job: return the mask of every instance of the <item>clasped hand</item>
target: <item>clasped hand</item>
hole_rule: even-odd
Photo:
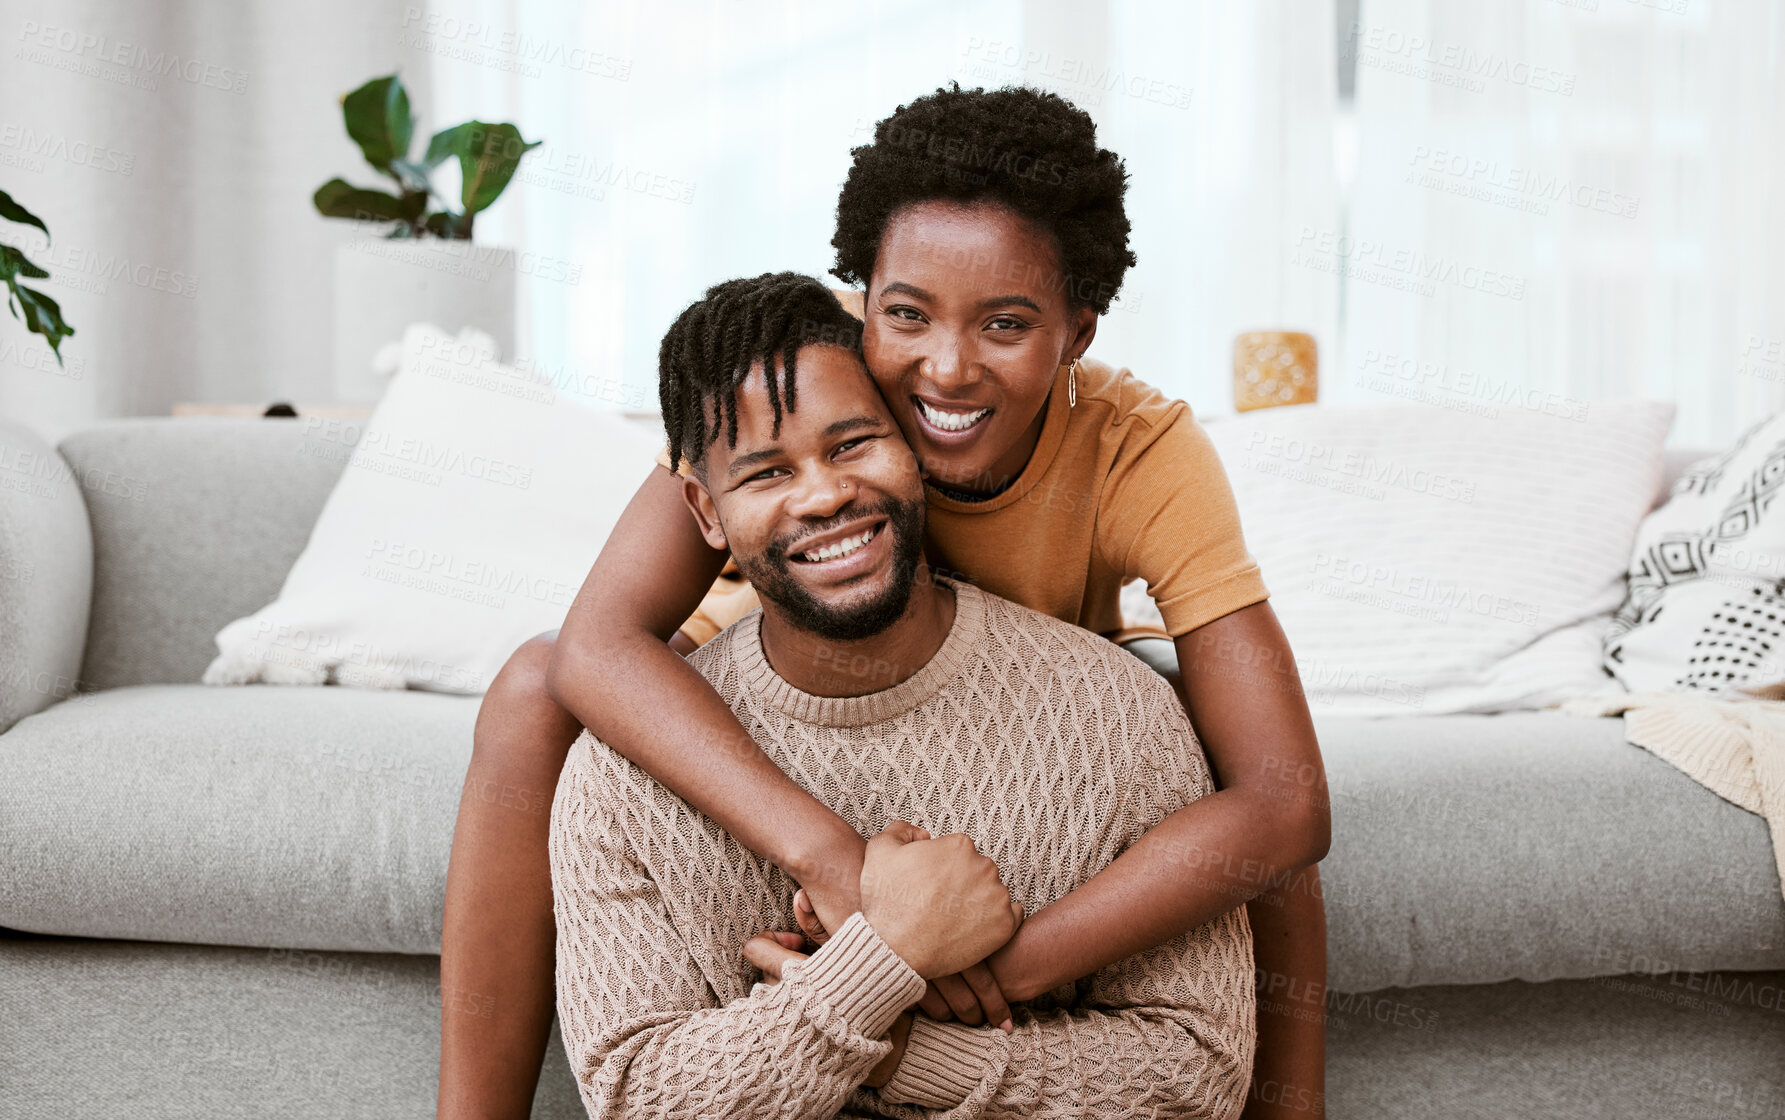
[[[977,852],[970,837],[957,833],[934,838],[924,829],[896,820],[868,843],[860,877],[861,912],[880,937],[929,983],[917,1007],[934,1020],[958,1019],[972,1027],[992,1023],[1009,1032],[1012,1028],[1009,1005],[985,959],[1009,941],[1023,920],[1022,906],[1010,899],[993,861]],[[803,887],[795,896],[794,912],[800,931],[764,931],[744,946],[744,957],[763,971],[766,983],[778,983],[786,963],[805,959],[807,945],[820,946],[830,936]],[[903,1020],[893,1033],[901,1037],[909,1023]]]

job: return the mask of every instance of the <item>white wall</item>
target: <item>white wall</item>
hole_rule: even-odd
[[[428,108],[427,66],[396,38],[404,5],[384,0],[306,0],[302,3],[238,3],[222,0],[3,0],[0,8],[0,187],[45,220],[54,236],[49,251],[29,253],[52,274],[42,285],[78,332],[63,344],[66,367],[58,369],[39,339],[9,319],[0,322],[0,411],[53,437],[99,417],[164,413],[179,401],[326,400],[331,391],[330,328],[333,246],[354,232],[315,214],[309,195],[332,175],[372,186],[375,178],[343,131],[336,99],[368,78],[401,67],[424,114]],[[36,230],[4,225],[0,237],[31,250],[43,243]]]

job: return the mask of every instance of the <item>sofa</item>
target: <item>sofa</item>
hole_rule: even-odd
[[[438,693],[198,684],[221,626],[274,598],[342,466],[301,452],[300,425],[273,419],[133,419],[82,429],[54,445],[0,420],[0,948],[0,1117],[425,1117],[434,1109],[441,1007],[437,968],[445,871],[479,699]],[[1544,712],[1367,720],[1315,715],[1330,778],[1334,840],[1322,870],[1328,917],[1330,990],[1267,992],[1329,1023],[1328,1112],[1335,1117],[1785,1117],[1785,912],[1765,824],[1623,739],[1621,722]],[[583,1112],[561,1046],[553,1042],[533,1114],[570,1118]],[[522,811],[539,811],[538,798],[472,789]],[[454,997],[451,1014],[487,1014],[489,1002]],[[1310,1103],[1296,1087],[1262,1087],[1296,1106]],[[1145,656],[1165,665],[1171,647],[1159,642]]]

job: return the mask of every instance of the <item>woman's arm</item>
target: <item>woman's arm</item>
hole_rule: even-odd
[[[679,477],[654,467],[620,518],[569,611],[558,638],[547,680],[552,697],[602,740],[701,811],[752,850],[776,863],[806,887],[827,927],[837,930],[859,906],[859,874],[865,842],[847,823],[788,778],[754,742],[710,683],[667,643],[696,608],[723,566],[724,555],[705,544],[683,499]]]
[[[1320,754],[1292,655],[1268,602],[1236,611],[1177,639],[1185,701],[1220,789],[1173,813],[1080,888],[1028,918],[1012,940],[989,960],[1000,988],[1009,999],[1027,999],[1154,946],[1202,924],[1269,889],[1286,889],[1299,871],[1323,858],[1331,838]]]
[[[1276,826],[1315,845],[1301,854],[1312,864],[1325,856],[1330,843],[1330,807],[1323,765],[1296,664],[1273,611],[1263,603],[1236,613],[1259,612],[1234,627],[1220,627],[1223,618],[1177,641],[1182,696],[1220,783],[1248,787],[1286,810]],[[1317,867],[1308,867],[1256,895],[1248,904],[1258,982],[1257,1049],[1244,1120],[1294,1116],[1301,1120],[1324,1118],[1326,919]]]
[[[1267,603],[1258,602],[1176,639],[1180,673],[1177,685],[1221,789],[1175,812],[1085,885],[1027,919],[1014,938],[988,961],[1000,988],[1012,1000],[1026,999],[1168,940],[1248,900],[1258,978],[1258,1043],[1245,1120],[1294,1115],[1303,1120],[1319,1120],[1324,1114],[1325,917],[1316,864],[1330,844],[1330,815],[1323,767],[1296,665],[1280,626]]]

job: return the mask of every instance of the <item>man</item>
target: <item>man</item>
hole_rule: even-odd
[[[931,578],[922,559],[924,493],[917,465],[847,336],[847,319],[777,313],[776,300],[811,298],[779,277],[723,284],[679,318],[661,352],[682,406],[664,409],[671,442],[693,464],[684,492],[707,543],[729,551],[764,603],[691,656],[776,764],[872,840],[861,873],[862,908],[809,957],[785,964],[778,983],[763,985],[742,952],[759,931],[794,929],[794,883],[586,731],[571,752],[553,806],[551,850],[558,930],[559,1017],[567,1051],[591,1115],[759,1118],[912,1115],[897,1106],[1023,1116],[1236,1116],[1244,1103],[1255,1035],[1251,940],[1242,909],[1018,1008],[1009,1032],[912,1014],[929,980],[981,960],[1011,937],[1023,913],[1045,907],[1089,879],[1173,810],[1213,789],[1186,715],[1163,679],[1103,638],[960,584]]]

